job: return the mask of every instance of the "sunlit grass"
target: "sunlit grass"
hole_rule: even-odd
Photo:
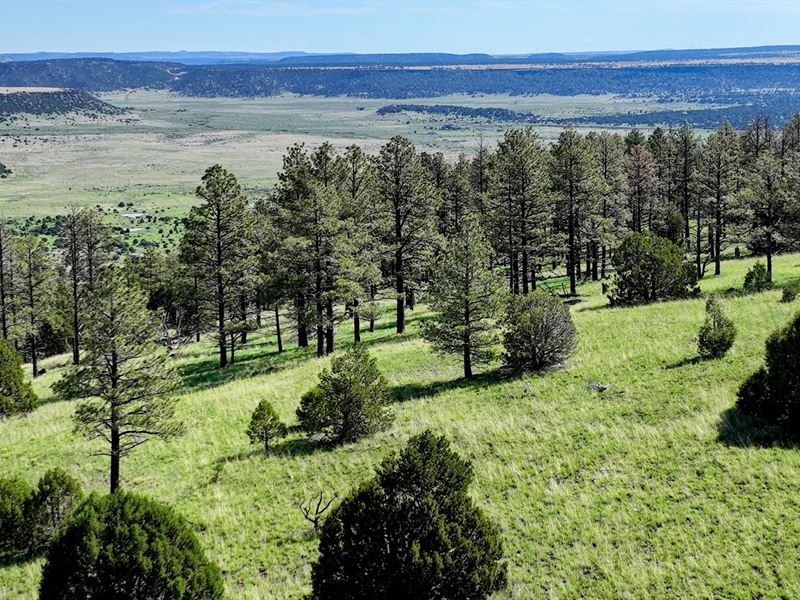
[[[375,465],[412,435],[429,427],[446,434],[475,467],[474,498],[501,527],[510,574],[511,598],[800,597],[800,449],[748,445],[745,438],[719,440],[721,418],[734,404],[737,385],[762,361],[765,336],[791,318],[800,305],[780,303],[780,290],[722,301],[740,332],[730,353],[719,361],[697,362],[694,339],[705,315],[703,299],[624,309],[608,309],[598,284],[585,284],[572,310],[579,332],[579,349],[567,369],[510,381],[487,375],[468,385],[460,381],[459,361],[435,357],[418,335],[425,310],[415,310],[406,335],[395,336],[387,313],[376,332],[362,334],[395,392],[397,418],[391,430],[353,445],[329,449],[314,448],[295,432],[268,456],[249,444],[244,430],[259,399],[267,398],[290,425],[300,397],[327,363],[287,342],[287,352],[277,356],[273,337],[259,334],[239,356],[241,363],[223,372],[215,370],[214,348],[209,342],[183,349],[176,362],[186,378],[179,411],[189,426],[187,435],[172,444],[150,443],[122,463],[122,487],[151,495],[173,505],[193,522],[210,556],[221,566],[230,598],[300,598],[309,591],[310,563],[316,555],[316,541],[296,505],[320,491],[341,496],[373,472]],[[63,357],[47,360],[48,373],[35,383],[44,404],[28,417],[0,422],[0,469],[33,481],[46,469],[60,464],[77,476],[87,488],[106,490],[106,459],[90,456],[97,446],[71,434],[72,403],[51,398],[48,387],[58,378]],[[0,597],[35,597],[40,565],[36,562],[0,570]],[[723,276],[702,281],[705,292],[739,288],[751,260],[723,262]],[[776,284],[800,276],[800,255],[787,255],[775,261]],[[342,347],[350,341],[352,330],[344,323],[336,341]],[[602,393],[588,387],[590,381],[610,386]]]

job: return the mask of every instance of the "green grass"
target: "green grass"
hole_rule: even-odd
[[[344,494],[373,472],[373,467],[415,433],[430,427],[445,434],[475,466],[474,498],[501,527],[510,577],[509,598],[800,597],[800,450],[757,442],[746,422],[730,415],[739,383],[761,363],[766,335],[792,318],[800,305],[780,303],[780,290],[723,300],[740,333],[731,351],[721,361],[695,362],[694,339],[705,315],[702,299],[623,309],[608,309],[597,284],[586,284],[572,310],[579,332],[579,350],[567,369],[511,381],[485,375],[472,385],[459,381],[459,362],[434,356],[418,335],[421,321],[429,316],[418,308],[405,335],[395,336],[388,313],[375,333],[362,334],[395,392],[397,421],[389,431],[355,444],[328,450],[308,445],[295,433],[267,456],[249,445],[244,430],[259,399],[267,398],[290,424],[300,397],[327,363],[293,347],[279,357],[271,337],[257,335],[236,366],[223,372],[214,369],[213,348],[208,342],[186,348],[177,360],[186,380],[179,411],[189,426],[188,434],[172,444],[150,443],[122,463],[123,486],[172,504],[194,524],[210,557],[221,566],[230,598],[300,598],[309,591],[310,562],[316,557],[316,540],[295,504],[320,492]],[[60,464],[77,476],[88,489],[106,489],[106,459],[90,456],[99,447],[71,434],[73,403],[53,399],[48,388],[58,377],[63,357],[47,360],[48,373],[35,383],[44,405],[27,417],[0,422],[0,472],[34,480],[46,469]],[[40,562],[0,569],[0,597],[35,597]],[[739,287],[752,260],[725,261],[722,277],[702,281],[704,292]],[[800,255],[779,256],[774,267],[778,286],[800,275]],[[612,386],[601,394],[586,386],[590,381]],[[351,332],[343,325],[338,339],[343,346]]]

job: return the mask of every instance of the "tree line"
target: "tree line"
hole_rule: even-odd
[[[168,347],[213,331],[217,341],[220,368],[236,361],[236,353],[269,310],[282,351],[285,338],[281,318],[291,321],[299,347],[315,344],[318,357],[334,351],[336,326],[345,318],[353,319],[355,342],[366,324],[372,331],[384,300],[393,300],[397,334],[406,329],[406,313],[426,291],[432,303],[460,305],[472,279],[494,290],[484,271],[503,278],[509,294],[524,294],[565,277],[562,293],[576,295],[578,282],[608,277],[613,253],[629,233],[649,231],[674,242],[693,260],[697,277],[722,273],[724,256],[745,248],[763,256],[771,279],[773,254],[796,245],[800,135],[800,115],[778,131],[761,115],[739,133],[726,122],[704,138],[687,126],[666,130],[587,133],[567,126],[552,145],[546,145],[531,128],[510,129],[491,150],[482,144],[474,154],[449,161],[442,154],[419,151],[407,138],[393,137],[373,156],[355,144],[338,153],[329,142],[311,150],[298,143],[287,150],[273,191],[249,198],[234,175],[218,165],[208,168],[197,190],[198,203],[187,216],[178,254],[152,250],[120,260],[119,242],[94,209],[73,209],[61,222],[54,242],[18,232],[7,222],[0,222],[0,332],[31,365],[33,377],[39,375],[39,357],[71,349],[73,364],[79,365],[87,311],[95,292],[97,274],[108,262],[124,263],[125,278],[145,293],[147,307],[159,316],[159,341]],[[459,278],[456,269],[466,264],[474,270]],[[479,293],[472,313],[484,311]]]

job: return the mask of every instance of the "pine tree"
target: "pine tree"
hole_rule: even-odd
[[[463,358],[464,377],[468,379],[473,376],[473,365],[485,364],[495,356],[494,346],[500,341],[495,321],[503,301],[503,283],[501,278],[489,268],[490,256],[490,247],[476,217],[468,216],[462,226],[448,242],[442,254],[437,259],[434,267],[429,290],[429,307],[439,314],[436,320],[426,324],[423,335],[439,353],[446,354],[460,354]]]
[[[552,175],[554,189],[557,195],[557,210],[567,232],[567,269],[571,295],[575,295],[577,278],[580,269],[579,250],[580,241],[579,234],[582,219],[586,217],[588,207],[594,198],[600,182],[594,157],[584,137],[571,127],[567,127],[560,135],[556,144],[552,150]]]
[[[79,404],[74,417],[77,430],[91,439],[102,439],[108,446],[100,453],[110,456],[110,488],[112,493],[119,487],[121,458],[152,438],[169,439],[182,433],[184,427],[174,418],[175,402],[170,395],[176,384],[176,376],[166,362],[166,351],[155,343],[159,327],[146,306],[146,297],[140,288],[129,283],[119,267],[110,265],[98,271],[93,292],[88,300],[84,349],[80,366],[68,375],[89,399]]]
[[[8,341],[0,339],[0,417],[29,412],[36,407],[37,399],[30,382],[25,381],[21,364],[20,357]]]
[[[27,235],[14,240],[15,290],[14,303],[17,321],[15,325],[16,335],[25,340],[31,360],[33,378],[39,376],[38,361],[38,345],[41,329],[46,320],[54,291],[55,273],[51,265],[51,258],[43,240],[35,236]]]
[[[650,153],[644,145],[638,144],[630,148],[628,155],[626,167],[628,182],[629,211],[631,219],[628,227],[633,231],[641,233],[646,226],[649,231],[653,229],[654,202],[657,192],[656,165]]]
[[[530,289],[535,289],[537,268],[553,255],[552,208],[552,197],[549,191],[549,158],[531,129],[510,129],[499,142],[490,164],[489,192],[486,219],[497,255],[505,255],[509,279],[509,288],[512,293],[528,293]]]
[[[183,261],[197,278],[201,301],[211,307],[216,321],[219,355],[219,367],[225,367],[228,363],[228,335],[234,339],[242,333],[240,327],[247,326],[241,319],[241,297],[252,290],[251,279],[255,272],[257,261],[253,245],[253,213],[248,205],[248,201],[235,176],[219,165],[215,165],[207,169],[196,192],[202,203],[192,208],[186,220],[184,236],[181,241],[181,255]]]
[[[407,293],[413,298],[415,280],[435,240],[435,228],[431,215],[434,209],[434,195],[423,175],[416,151],[411,141],[396,135],[381,149],[378,161],[378,191],[385,242],[390,249],[393,265],[396,299],[396,332],[402,334],[405,330],[405,311]]]
[[[736,191],[738,186],[737,177],[739,157],[739,141],[736,133],[726,120],[717,130],[708,137],[701,149],[698,162],[698,179],[703,196],[710,203],[714,226],[714,243],[713,254],[715,262],[715,275],[721,274],[721,260],[722,246],[727,233],[730,206],[729,199]]]

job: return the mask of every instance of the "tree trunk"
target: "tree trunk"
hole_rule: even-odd
[[[298,347],[303,348],[308,347],[308,331],[305,316],[305,297],[301,295],[298,298],[296,302],[297,310]]]
[[[281,330],[280,322],[279,307],[277,302],[274,309],[275,318],[276,334],[277,339],[278,353],[283,353],[283,348]]]
[[[78,282],[73,269],[72,286],[72,326],[73,330],[72,341],[72,357],[73,365],[78,365],[80,361],[79,348],[79,322],[78,287]],[[3,267],[0,264],[0,269]]]
[[[373,314],[374,310],[370,310],[369,331],[374,333],[375,327],[375,320]],[[370,297],[372,302],[374,303],[375,297],[377,292],[376,285],[372,284],[370,287]]]
[[[522,290],[523,294],[529,294],[529,255],[527,250],[523,250],[522,255]]]
[[[701,258],[702,252],[701,248],[702,236],[702,223],[699,204],[696,209],[696,264],[697,278],[701,279],[703,275],[702,268],[702,262]]]
[[[329,299],[326,304],[326,329],[325,333],[326,343],[326,354],[334,353],[334,328],[333,301]]]
[[[227,352],[227,345],[225,329],[225,312],[224,291],[221,273],[216,276],[217,282],[217,304],[219,356],[219,364],[220,368],[226,367],[228,363]]]
[[[768,280],[772,283],[772,278],[773,240],[772,232],[770,230],[767,234],[767,246],[766,250],[767,262],[767,266]]]
[[[575,266],[576,268],[575,236],[574,217],[571,210],[568,220],[568,265],[570,288],[570,295],[576,295],[576,287]]]
[[[110,470],[110,491],[112,494],[119,489],[120,471],[120,437],[119,432],[115,425],[112,425],[111,433]],[[116,408],[112,409],[112,414],[116,412]],[[116,420],[112,415],[112,423]]]
[[[32,375],[34,378],[38,377],[38,364],[36,334],[30,334],[30,345],[32,364]]]
[[[402,256],[398,253],[395,260],[396,276],[395,286],[396,298],[396,332],[399,334],[403,333],[405,329],[405,293],[403,275],[398,262],[399,259],[402,263]]]
[[[246,298],[244,294],[240,294],[240,318],[242,322],[243,328],[241,334],[241,343],[246,345],[247,339],[246,321],[247,317],[247,303]]]
[[[354,343],[358,343],[361,341],[360,328],[360,323],[359,308],[358,299],[354,297],[352,305],[353,316],[354,338]]]
[[[235,333],[231,333],[230,342],[230,365],[234,364],[235,360],[235,348],[236,342],[235,337]]]

